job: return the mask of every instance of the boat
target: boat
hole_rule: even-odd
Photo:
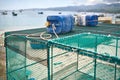
[[[43,12],[38,12],[38,14],[43,14]]]
[[[99,14],[98,17],[105,17],[105,15],[103,14]]]
[[[7,11],[5,11],[1,13],[3,14],[1,15],[7,15]]]
[[[60,11],[58,14],[62,14]]]
[[[17,16],[17,13],[13,12],[12,13],[13,16]]]
[[[22,9],[18,11],[21,13],[24,11]]]
[[[119,15],[117,16],[116,17],[116,18],[120,18],[120,15]]]

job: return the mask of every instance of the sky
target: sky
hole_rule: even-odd
[[[36,8],[43,8],[58,7],[70,6],[83,5],[91,5],[101,3],[114,3],[119,2],[120,4],[120,0],[0,0],[0,10],[14,10],[21,9]]]

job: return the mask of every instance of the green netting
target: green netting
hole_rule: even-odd
[[[116,80],[120,78],[120,72],[119,74],[120,68],[120,44],[120,38],[110,35],[104,35],[88,33],[80,33],[82,34],[78,34],[70,36],[60,38],[51,40],[49,40],[50,45],[54,46],[52,48],[51,46],[50,53],[49,51],[51,57],[54,56],[56,56],[49,60],[51,64],[49,70],[50,68],[50,78],[54,80],[58,79],[59,80],[72,80],[70,79],[79,80]],[[57,62],[62,62],[56,67],[52,66]],[[55,74],[58,69],[60,70],[59,74]],[[57,77],[60,76],[59,78]],[[73,65],[74,63],[74,67]],[[70,67],[70,71],[69,69]]]
[[[70,36],[57,39],[50,40],[50,42],[51,42],[67,46],[81,49],[95,52],[103,54],[106,54],[114,56],[116,55],[116,49],[117,47],[119,51],[120,46],[119,44],[120,38],[118,37],[116,37],[109,35],[104,36],[106,35],[95,34],[87,33],[81,33],[83,34],[79,34]],[[109,50],[105,50],[105,48],[107,49]]]
[[[59,41],[58,39],[53,41],[58,42],[56,41],[61,42],[63,43],[61,44],[68,45],[76,47],[87,48],[95,48],[95,46],[103,43],[108,44],[112,43],[111,42],[111,38],[109,37],[103,37],[102,35],[102,37],[98,35],[93,35],[86,34],[82,34],[78,35],[71,36],[68,38],[61,38]],[[96,44],[96,40],[97,38],[97,42]]]
[[[69,79],[78,80],[93,80],[95,79],[91,76],[86,74],[79,71],[75,71],[77,72],[72,73],[70,76],[66,77],[63,79],[61,80],[71,80]],[[101,79],[97,79],[95,80],[99,80]]]
[[[23,68],[21,69],[19,68],[24,67],[26,62],[25,61],[25,57],[24,57],[18,53],[16,54],[17,53],[11,50],[12,49],[7,48],[7,53],[10,53],[8,54],[7,55],[7,76],[8,80],[15,80],[13,79],[19,80],[19,76],[20,78],[20,80],[25,80],[26,76],[25,71],[27,69]]]
[[[25,74],[26,68],[22,68],[26,66],[26,62],[25,53],[26,49],[25,51],[26,47],[25,49],[26,45],[26,43],[24,39],[22,38],[21,38],[14,36],[10,36],[7,40],[6,52],[6,56],[7,60],[6,58],[7,73],[7,75],[8,73],[7,78],[11,80],[18,79],[20,78],[18,77],[22,77],[19,79],[23,80],[24,79],[25,80],[26,79],[26,75]]]
[[[111,79],[111,80],[115,80],[115,78],[116,78],[116,80],[118,79],[116,77],[120,77],[120,73],[118,71],[120,70],[120,68],[117,68],[117,70],[116,70],[117,72],[115,73],[115,65],[114,64],[110,64],[109,62],[104,62],[104,61],[101,61],[99,60],[97,62],[96,76],[97,76],[97,78],[101,79],[101,80],[110,80]],[[115,74],[116,74],[116,77],[115,77]],[[102,73],[102,74],[101,73]],[[116,73],[117,73],[117,74]],[[106,76],[105,76],[106,75]]]
[[[26,36],[18,35],[11,35],[6,37],[6,44],[5,42],[6,48],[6,62],[7,76],[7,80],[26,80],[33,79],[40,80],[44,78],[47,78],[47,52],[46,48],[47,47],[43,48],[43,44],[45,45],[44,41],[36,40],[37,39],[26,38]],[[41,46],[42,43],[42,48]]]
[[[40,80],[112,80],[119,80],[120,78],[120,40],[119,35],[120,37],[119,30],[119,25],[100,24],[96,27],[79,27],[75,26],[73,30],[69,33],[65,34],[61,34],[57,35],[61,38],[55,39],[55,35],[52,35],[51,40],[49,41],[40,39],[40,34],[46,30],[45,28],[26,30],[21,31],[7,32],[5,35],[6,57],[6,67],[7,73],[6,71],[7,76],[7,80],[27,80],[31,79]],[[90,33],[86,33],[88,32],[92,32]],[[94,34],[97,33],[99,34]]]

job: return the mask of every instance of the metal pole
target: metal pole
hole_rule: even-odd
[[[50,80],[50,48],[48,44],[47,45],[47,59],[48,71],[48,80]]]
[[[94,54],[94,80],[96,80],[96,66],[97,68],[96,62],[97,62],[96,58],[96,54]],[[95,38],[95,52],[97,52],[97,35]]]
[[[6,44],[6,50],[5,48],[6,52],[6,80],[10,80],[8,78],[8,68],[9,70],[8,65],[8,52],[7,48],[8,49]]]
[[[79,66],[78,68],[79,65],[79,56],[80,50],[77,50],[77,72],[79,69],[78,70]],[[79,47],[79,37],[78,39],[78,49]]]
[[[116,52],[115,56],[117,57],[118,51],[118,39],[116,39]],[[115,71],[114,80],[116,80],[116,73],[117,63],[115,63]]]
[[[53,59],[55,59],[51,57],[53,57],[53,44],[51,47],[51,55],[50,60],[51,58],[51,65],[50,63],[51,67],[51,80],[53,80]]]
[[[79,51],[77,49],[77,70],[78,72],[79,60]]]
[[[4,41],[5,48],[6,52],[5,50],[6,54],[6,80],[10,80],[8,78],[8,53],[7,42],[8,42],[6,37]],[[7,35],[7,33],[5,33],[5,38]]]
[[[27,55],[27,38],[25,38],[25,76],[26,74],[26,64],[27,60],[26,57],[27,59],[26,53]],[[28,74],[26,78],[28,79]]]
[[[52,59],[53,55],[53,46],[52,44],[51,48],[49,44],[47,44],[47,58],[48,70],[48,80],[53,80],[53,57]]]

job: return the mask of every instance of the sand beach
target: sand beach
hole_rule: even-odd
[[[5,65],[6,61],[5,50],[4,45],[4,41],[3,34],[0,34],[0,80],[6,80],[5,71],[6,66]]]

